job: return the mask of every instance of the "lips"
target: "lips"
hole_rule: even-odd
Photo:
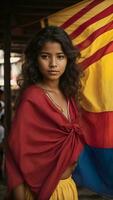
[[[50,74],[58,74],[59,72],[60,71],[56,71],[52,70],[47,72]]]
[[[60,71],[50,70],[47,72],[54,72],[58,73]]]

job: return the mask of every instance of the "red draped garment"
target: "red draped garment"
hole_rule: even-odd
[[[63,173],[70,165],[74,164],[83,148],[83,145],[81,139],[81,135],[77,117],[77,110],[74,99],[69,99],[69,104],[70,120],[68,120],[52,102],[42,89],[36,85],[32,85],[24,91],[13,121],[10,133],[8,137],[8,150],[6,156],[6,168],[8,179],[8,184],[9,190],[11,190],[18,185],[22,183],[26,183],[31,189],[31,191],[36,192],[38,200],[48,200],[60,180]]]

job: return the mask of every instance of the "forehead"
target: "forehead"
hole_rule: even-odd
[[[49,42],[45,42],[41,49],[41,52],[60,52],[58,53],[62,52],[63,54],[63,50],[61,44],[57,42],[53,41],[47,41]]]

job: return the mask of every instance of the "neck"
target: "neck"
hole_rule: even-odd
[[[58,90],[59,88],[59,82],[54,81],[56,82],[52,81],[53,82],[45,82],[45,81],[39,84],[39,85],[45,89],[48,90]]]

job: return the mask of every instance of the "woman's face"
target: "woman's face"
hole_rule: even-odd
[[[60,78],[64,72],[66,68],[67,62],[67,57],[64,53],[60,44],[61,43],[55,42],[47,41],[42,48],[37,60],[38,62],[38,66],[41,73],[43,75],[43,79],[47,81],[59,81]]]

